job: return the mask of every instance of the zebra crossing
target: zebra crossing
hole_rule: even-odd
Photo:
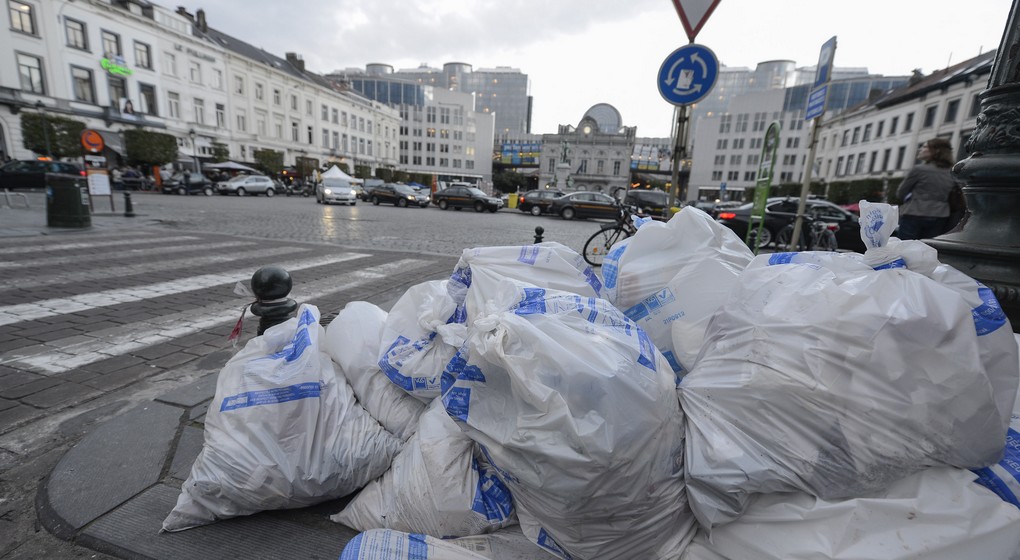
[[[143,379],[232,347],[226,339],[250,297],[234,293],[237,282],[247,283],[258,268],[273,264],[289,271],[293,280],[292,299],[317,305],[325,318],[353,300],[369,301],[387,307],[415,283],[449,276],[457,260],[453,257],[396,252],[350,251],[323,244],[232,237],[228,235],[195,233],[168,235],[125,231],[100,235],[56,236],[41,238],[0,238],[0,426],[17,410],[19,419],[38,417],[78,402],[74,396],[123,389],[135,378]],[[241,341],[253,337],[259,320],[248,313]]]

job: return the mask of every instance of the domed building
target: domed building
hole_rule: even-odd
[[[539,185],[571,191],[586,190],[604,192],[610,195],[616,187],[628,187],[630,180],[630,163],[635,143],[636,127],[623,127],[620,112],[610,104],[600,103],[588,109],[575,127],[571,125],[560,125],[557,134],[543,134],[542,139]]]

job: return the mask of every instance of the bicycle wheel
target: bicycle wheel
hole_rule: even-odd
[[[805,233],[802,228],[800,239],[801,243],[794,244],[791,242],[794,226],[793,224],[789,224],[782,229],[777,235],[776,242],[776,249],[780,252],[796,252],[806,250]]]
[[[624,239],[628,236],[623,228],[618,227],[616,228],[600,230],[591,236],[585,244],[583,251],[583,257],[586,262],[593,267],[600,267],[605,256],[617,241]]]

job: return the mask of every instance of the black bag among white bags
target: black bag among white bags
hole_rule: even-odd
[[[296,317],[272,328],[252,340],[225,365],[219,375],[215,395],[205,419],[205,441],[174,509],[163,522],[164,531],[179,531],[231,517],[251,514],[262,510],[303,507],[352,493],[386,471],[402,442],[385,430],[358,404],[348,383],[336,374],[330,357],[319,350],[323,332],[316,307],[302,304]]]
[[[1019,376],[1016,342],[1004,314],[988,288],[938,261],[934,250],[923,243],[888,238],[896,225],[896,207],[861,202],[863,239],[870,247],[864,258],[834,253],[781,253],[756,257],[741,276],[729,300],[710,322],[700,356],[677,390],[688,421],[686,471],[691,507],[706,529],[738,518],[754,494],[800,490],[824,499],[851,498],[886,488],[900,478],[929,467],[979,468],[996,462],[1001,456]]]

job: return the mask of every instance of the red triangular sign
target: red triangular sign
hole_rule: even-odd
[[[721,0],[672,0],[677,12],[680,17],[686,33],[692,44],[700,31],[706,21]]]

